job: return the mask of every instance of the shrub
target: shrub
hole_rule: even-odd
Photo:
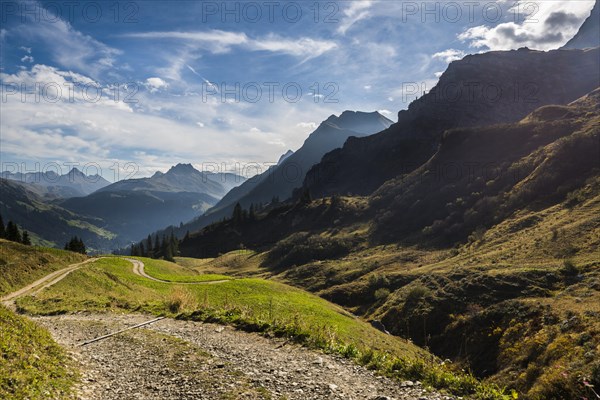
[[[564,260],[563,265],[561,272],[566,276],[576,276],[579,274],[579,270],[572,260],[568,259]]]
[[[374,296],[377,302],[378,301],[384,301],[388,298],[390,294],[390,290],[386,288],[380,288],[375,291]]]

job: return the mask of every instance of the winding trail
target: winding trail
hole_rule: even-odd
[[[238,331],[230,327],[207,323],[160,318],[148,321],[149,315],[135,314],[76,314],[30,318],[50,331],[55,341],[68,350],[81,372],[81,380],[75,389],[79,400],[165,399],[182,400],[247,399],[259,400],[278,399],[301,400],[454,400],[454,397],[426,390],[417,382],[399,382],[380,376],[341,357],[322,353],[289,343],[282,339],[269,339],[256,334]],[[54,272],[0,299],[6,305],[15,310],[15,299],[21,296],[34,294],[59,282],[71,273],[98,259],[92,258]],[[132,263],[134,274],[153,281],[172,284],[213,284],[227,282],[228,280],[198,282],[174,282],[157,279],[147,274],[141,261],[129,258],[123,258]]]
[[[149,275],[145,272],[145,266],[143,262],[135,259],[129,258],[123,258],[133,264],[133,273],[137,275],[153,281],[164,283],[174,284],[195,285],[206,285],[223,283],[231,281],[232,279],[213,280],[209,281],[189,282],[183,282],[164,280],[153,277]]]
[[[100,258],[91,258],[80,263],[72,264],[62,269],[53,272],[40,279],[14,292],[7,294],[0,298],[0,301],[9,308],[14,309],[14,300],[19,297],[26,295],[34,295],[42,290],[51,286],[57,283],[68,276],[72,272],[81,268],[85,265],[94,262]]]

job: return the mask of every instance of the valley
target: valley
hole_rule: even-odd
[[[90,24],[83,18],[32,21],[29,14],[16,18],[19,8],[3,10],[1,88],[2,92],[0,198],[0,400],[243,399],[286,400],[600,400],[600,1],[494,2],[499,20],[477,15],[469,21],[426,20],[434,11],[416,3],[372,1],[285,4],[311,16],[310,24],[285,21],[257,24],[244,18],[213,20],[219,4],[175,2],[131,2],[136,24],[120,24],[121,3],[113,4],[114,21]],[[89,100],[81,87],[105,94],[125,90],[127,98]],[[54,86],[74,86],[69,100],[46,101]],[[116,167],[115,182],[106,180],[94,157]],[[274,92],[248,99],[258,80]],[[25,6],[53,14],[44,2],[32,1]],[[130,165],[140,174],[116,177]]]

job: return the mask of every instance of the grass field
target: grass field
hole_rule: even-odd
[[[4,400],[41,399],[56,399],[71,398],[71,389],[78,377],[65,353],[52,339],[49,333],[23,317],[16,315],[0,305],[0,397]]]
[[[145,272],[149,275],[155,278],[171,282],[191,283],[198,282],[206,282],[233,279],[227,275],[199,273],[197,270],[176,264],[167,261],[142,257],[131,257],[139,260],[143,262],[145,266]]]
[[[56,249],[28,246],[0,239],[0,295],[6,294],[22,287],[39,279],[53,271],[63,268],[71,264],[83,261],[88,257],[83,255],[71,252]]]
[[[304,330],[318,331],[334,340],[342,342],[356,342],[357,346],[370,347],[376,350],[392,352],[400,356],[421,357],[428,356],[426,352],[407,342],[379,332],[366,323],[346,313],[343,309],[316,296],[281,283],[254,278],[233,280],[214,285],[177,285],[152,281],[133,274],[131,263],[123,259],[113,258],[103,258],[73,273],[52,287],[33,297],[29,296],[16,300],[20,310],[35,314],[58,314],[81,310],[104,311],[117,310],[146,311],[158,314],[174,315],[202,310],[234,315],[238,314],[244,320],[283,326],[295,324]],[[181,266],[164,261],[149,263],[154,266],[146,271],[152,276],[170,278],[179,277],[183,282]],[[197,280],[200,275],[195,274],[187,278]]]

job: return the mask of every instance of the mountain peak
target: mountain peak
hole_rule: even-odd
[[[288,149],[286,153],[282,154],[277,163],[277,165],[279,165],[295,152],[291,151],[293,150]]]
[[[197,170],[189,163],[186,164],[182,163],[178,163],[178,164],[170,168],[167,174],[172,173],[190,173],[197,172]]]
[[[333,115],[329,116],[322,124],[329,125],[334,125],[339,128],[354,131],[363,134],[369,134],[373,133],[373,124],[379,125],[380,129],[378,130],[383,130],[389,127],[393,122],[378,112],[377,111],[369,112],[345,110],[339,116]]]
[[[77,168],[75,167],[73,167],[68,173],[69,176],[85,176],[85,174]]]

